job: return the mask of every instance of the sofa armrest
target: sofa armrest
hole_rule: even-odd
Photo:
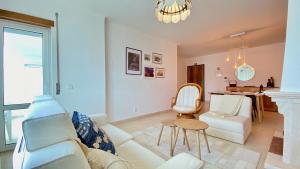
[[[238,113],[239,116],[243,116],[246,117],[251,118],[252,112],[252,102],[251,98],[247,97],[244,97],[244,99],[241,105],[240,109]]]
[[[193,156],[186,153],[180,153],[161,165],[157,168],[156,169],[191,169],[202,169],[204,165],[204,162]]]

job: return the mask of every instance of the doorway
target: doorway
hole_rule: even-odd
[[[202,92],[201,101],[205,101],[205,65],[203,64],[199,64],[201,65],[197,65],[187,66],[187,83],[195,83],[201,86],[203,90]]]
[[[46,94],[50,94],[50,68],[49,45],[50,47],[49,38],[49,29],[13,22],[2,20],[0,20],[0,126],[0,151],[3,151],[13,149],[17,140],[22,134],[22,122],[27,112],[29,106],[35,96]]]

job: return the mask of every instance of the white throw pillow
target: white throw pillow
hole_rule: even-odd
[[[90,165],[91,169],[128,169],[130,168],[128,162],[121,158],[117,156],[107,152],[103,151],[99,149],[95,149],[89,148],[89,150],[87,156],[88,161]]]
[[[88,148],[85,144],[81,143],[79,139],[76,139],[77,142],[81,149],[85,155],[88,161],[91,168],[92,169],[129,169],[129,163],[125,160],[120,157],[117,156],[105,151],[98,149]]]

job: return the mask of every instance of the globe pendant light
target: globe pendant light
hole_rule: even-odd
[[[155,12],[157,17],[158,21],[165,23],[177,23],[180,21],[184,21],[190,14],[191,6],[191,0],[157,0]]]

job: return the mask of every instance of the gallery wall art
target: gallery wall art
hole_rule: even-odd
[[[149,54],[144,54],[144,61],[147,62],[151,62],[151,55]]]
[[[155,72],[156,76],[156,78],[165,78],[165,69],[163,68],[156,68]]]
[[[126,47],[126,74],[133,75],[141,75],[142,73],[142,51],[137,49]]]
[[[126,74],[131,75],[142,75],[142,73],[144,77],[151,78],[155,78],[153,77],[160,78],[165,78],[165,68],[157,67],[154,65],[161,64],[162,64],[163,55],[158,53],[152,53],[152,57],[150,54],[144,53],[143,55],[142,50],[141,50],[129,47],[126,47]],[[141,64],[143,60],[145,65]]]
[[[147,77],[155,77],[155,69],[152,67],[144,67],[144,76]]]
[[[162,54],[154,53],[152,53],[152,62],[156,64],[162,64],[162,60],[163,56]]]

